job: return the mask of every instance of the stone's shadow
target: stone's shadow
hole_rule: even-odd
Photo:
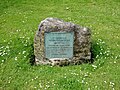
[[[35,60],[34,49],[33,44],[29,45],[31,46],[31,50],[29,52],[29,56],[28,54],[29,59],[29,63],[32,65],[35,65]]]
[[[96,41],[92,41],[91,46],[91,51],[90,49],[91,53],[91,59],[90,61],[92,64],[97,56],[98,55],[100,55],[101,50],[101,46],[99,44],[98,45]]]

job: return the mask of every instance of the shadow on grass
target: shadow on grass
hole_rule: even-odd
[[[33,44],[31,44],[30,47],[29,55],[28,56],[30,64],[33,65],[35,64],[35,60],[34,49]]]
[[[91,58],[90,62],[93,63],[95,58],[96,58],[96,56],[100,54],[100,46],[98,45],[96,44],[98,43],[92,42],[91,47],[91,51],[90,49],[91,53]]]
[[[105,44],[99,41],[95,40],[93,42],[92,40],[91,47],[91,63],[93,63],[97,57],[104,56],[105,48]]]

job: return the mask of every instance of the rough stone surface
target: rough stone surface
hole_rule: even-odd
[[[45,64],[54,65],[60,65],[58,66],[69,65],[69,64],[72,65],[81,64],[82,62],[86,62],[90,60],[91,58],[91,54],[90,50],[91,46],[91,33],[89,29],[85,27],[82,27],[78,25],[68,22],[63,22],[65,21],[55,18],[46,18],[45,20],[41,21],[40,26],[39,24],[39,28],[35,36],[34,41],[34,48],[35,62],[38,66],[38,64],[43,64],[47,65]],[[44,43],[44,32],[63,32],[61,31],[65,32],[69,32],[73,31],[74,33],[74,43],[73,48],[74,52],[72,53],[74,53],[73,58],[66,59],[62,59],[62,61],[60,57],[60,59],[47,59],[45,58]]]

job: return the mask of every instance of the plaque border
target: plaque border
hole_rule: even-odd
[[[67,32],[65,31],[59,32],[55,31],[57,32],[44,32],[44,55],[46,59],[46,60],[53,59],[70,59],[74,57],[74,32],[72,31]],[[46,38],[45,40],[46,34],[47,33],[73,33],[73,42],[71,43],[73,43],[72,47],[73,45],[73,49],[72,52],[73,50],[72,57],[69,57],[67,58],[68,57],[62,58],[63,57],[59,58],[46,58],[46,42],[45,44],[46,40],[45,42]]]

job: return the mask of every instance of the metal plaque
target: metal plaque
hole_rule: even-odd
[[[49,59],[54,58],[72,58],[73,56],[73,46],[74,36],[74,32],[45,32],[45,57]]]

